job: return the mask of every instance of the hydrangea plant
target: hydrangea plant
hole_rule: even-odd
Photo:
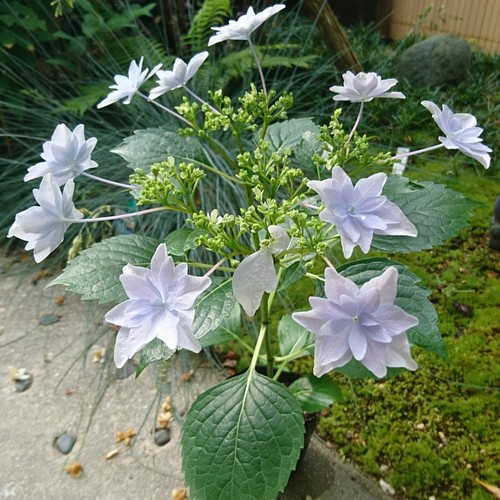
[[[249,42],[260,77],[260,89],[254,84],[236,102],[217,89],[204,100],[190,89],[189,82],[209,56],[207,51],[197,54],[187,63],[177,58],[172,70],[143,69],[143,58],[130,64],[128,76],[117,75],[108,95],[97,108],[142,97],[177,120],[180,125],[175,141],[161,128],[139,131],[114,150],[128,162],[147,166],[135,169],[128,185],[87,173],[99,166],[90,158],[97,139],[85,139],[83,124],[71,131],[64,123],[57,126],[51,140],[43,144],[42,162],[29,168],[25,181],[43,177],[39,188],[33,191],[37,205],[18,214],[8,234],[25,241],[39,263],[60,245],[68,226],[135,216],[163,210],[181,213],[186,224],[158,241],[143,235],[129,234],[108,238],[81,252],[55,281],[86,298],[114,304],[104,318],[119,327],[113,357],[118,368],[139,355],[138,374],[152,362],[166,360],[182,348],[194,353],[237,337],[251,354],[249,369],[207,390],[194,401],[185,419],[182,438],[184,471],[193,499],[273,499],[284,487],[304,445],[304,412],[316,412],[333,403],[340,390],[328,374],[334,369],[349,377],[383,377],[418,368],[411,352],[422,348],[446,357],[434,309],[428,298],[430,292],[406,266],[387,257],[362,257],[371,250],[390,253],[417,252],[440,244],[463,228],[474,203],[441,185],[384,174],[399,157],[388,152],[374,153],[366,136],[358,134],[364,105],[377,98],[405,99],[401,92],[390,91],[398,82],[372,73],[345,73],[342,85],[331,86],[334,101],[359,104],[359,113],[350,132],[343,127],[340,108],[333,111],[329,124],[320,126],[309,118],[287,118],[294,101],[292,95],[268,91],[259,58],[250,36],[260,25],[286,7],[280,3],[256,14],[251,7],[237,20],[215,29],[208,46],[229,40]],[[437,145],[406,154],[418,154],[441,147],[457,149],[489,168],[491,150],[481,142],[481,131],[470,114],[455,114],[447,107],[423,101],[443,134]],[[84,176],[128,190],[143,210],[109,217],[87,219],[76,209],[72,199],[77,176]],[[313,281],[316,291],[309,299],[310,310],[290,310],[279,318],[276,297],[305,280]],[[219,206],[200,206],[199,192],[212,189],[220,181],[246,201],[236,213],[227,213]],[[291,362],[304,356],[314,356],[314,371],[286,387],[278,381]],[[162,95],[179,87],[188,94],[174,110],[160,103]],[[140,88],[154,76],[157,84],[147,96]],[[362,167],[378,173],[360,178]],[[256,371],[257,365],[265,365],[265,374]],[[151,156],[162,160],[151,165]]]

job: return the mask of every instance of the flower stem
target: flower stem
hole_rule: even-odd
[[[158,108],[168,113],[189,126],[189,127],[194,128],[192,123],[176,112],[165,106],[155,101],[156,100],[149,99],[149,97],[144,94],[143,95],[141,92],[136,93],[143,98],[154,105]]]
[[[266,101],[268,95],[264,77],[261,65],[255,48],[250,39],[251,38],[248,38],[248,42],[254,58],[260,77],[262,85],[262,89],[266,98]]]
[[[83,219],[78,219],[62,218],[61,220],[65,222],[76,223],[90,223],[110,221],[123,219],[142,215],[163,210],[167,210],[167,207],[154,207],[156,208],[147,209],[140,211],[131,213],[127,213],[111,216],[93,218]]]
[[[345,144],[346,145],[349,143],[353,136],[355,131],[360,123],[363,112],[364,107],[364,103],[363,100],[360,104],[360,106],[359,111],[355,122],[351,131]]]
[[[415,155],[438,149],[445,146],[441,143],[436,145],[425,148],[418,150],[393,156],[392,158],[391,156],[391,160],[396,160]]]
[[[118,187],[121,187],[129,190],[134,189],[134,186],[114,181],[102,178],[86,172],[82,172],[81,176],[82,175],[83,175],[91,179],[104,183]]]

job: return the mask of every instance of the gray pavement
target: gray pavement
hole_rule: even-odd
[[[173,490],[184,486],[181,464],[180,437],[182,418],[190,404],[198,394],[221,379],[221,375],[201,356],[177,356],[168,370],[158,371],[158,367],[148,367],[137,380],[133,375],[125,378],[114,367],[108,355],[101,363],[94,354],[101,347],[112,353],[114,333],[103,321],[104,308],[93,303],[80,301],[79,297],[57,287],[45,288],[51,278],[38,276],[36,271],[6,258],[0,258],[0,435],[2,446],[0,457],[0,498],[27,499],[124,499],[171,499]],[[319,499],[365,500],[387,498],[375,481],[360,474],[354,467],[345,463],[317,437],[313,436],[304,461],[294,474],[280,500]],[[153,431],[157,425],[162,403],[170,393],[174,418],[169,427],[171,440],[163,447],[154,444]],[[70,454],[64,455],[54,445],[54,440],[65,432],[77,437]],[[21,368],[33,376],[33,385],[23,392],[16,392],[14,378]],[[123,441],[116,442],[117,432],[126,433],[130,429],[136,434],[128,445]],[[84,471],[75,479],[65,469],[78,462]],[[182,379],[191,369],[194,374],[187,380]]]

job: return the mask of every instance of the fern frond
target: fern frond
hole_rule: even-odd
[[[214,33],[210,27],[219,26],[224,23],[227,18],[231,16],[232,9],[230,0],[204,0],[203,4],[193,19],[191,26],[188,32],[182,39],[183,43],[191,48],[194,53],[205,49],[209,37]]]

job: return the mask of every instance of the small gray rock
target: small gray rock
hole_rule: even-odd
[[[154,441],[157,446],[163,446],[167,444],[170,440],[170,433],[169,429],[160,427],[154,430]]]
[[[18,392],[23,392],[30,388],[32,384],[33,380],[33,376],[32,376],[28,374],[29,376],[18,379],[15,380],[15,390]]]
[[[409,47],[399,57],[397,72],[400,79],[405,79],[415,86],[439,86],[456,84],[468,79],[471,54],[470,47],[466,40],[458,36],[446,33],[430,37]]]
[[[63,433],[55,439],[54,444],[57,449],[63,454],[69,454],[71,451],[76,441],[76,437],[72,435],[67,433]]]

